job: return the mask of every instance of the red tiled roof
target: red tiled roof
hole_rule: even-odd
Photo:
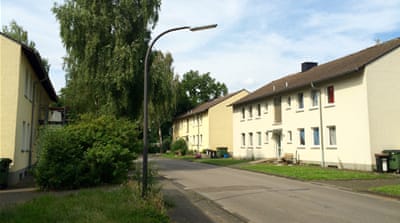
[[[338,59],[314,67],[306,71],[286,76],[282,78],[273,81],[256,90],[252,93],[237,101],[233,105],[238,105],[258,100],[270,96],[276,95],[285,92],[308,86],[312,83],[316,84],[325,81],[342,76],[351,74],[362,69],[367,65],[399,47],[400,47],[400,37],[392,40],[376,45]]]

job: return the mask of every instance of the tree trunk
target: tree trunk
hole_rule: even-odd
[[[163,141],[162,137],[161,124],[159,124],[158,131],[159,138],[160,148],[160,153],[163,153]]]

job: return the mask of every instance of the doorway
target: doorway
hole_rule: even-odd
[[[273,133],[273,138],[275,145],[276,154],[276,158],[281,158],[282,154],[281,140],[282,136],[282,131],[280,130],[274,130]]]

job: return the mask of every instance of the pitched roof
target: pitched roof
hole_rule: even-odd
[[[252,93],[234,103],[233,106],[258,100],[266,97],[275,95],[307,86],[311,86],[311,83],[317,84],[324,81],[350,74],[362,69],[367,65],[399,47],[400,47],[400,37],[392,40],[376,45],[338,59],[314,67],[306,71],[293,74],[273,81],[256,90]]]
[[[177,120],[189,117],[206,111],[210,108],[220,103],[237,94],[243,91],[248,91],[244,89],[228,94],[209,101],[199,105],[196,107],[179,116],[174,119]]]
[[[34,49],[21,42],[16,40],[9,36],[1,32],[0,31],[0,35],[2,35],[8,39],[15,42],[20,45],[21,45],[22,51],[26,56],[35,72],[41,84],[46,91],[49,96],[53,101],[57,101],[58,99],[56,93],[47,73],[42,64],[40,54]]]

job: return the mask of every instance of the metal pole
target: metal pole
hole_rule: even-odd
[[[143,149],[142,184],[142,197],[145,197],[147,192],[148,166],[148,135],[147,137],[148,131],[148,64],[148,60],[153,46],[158,39],[164,35],[171,32],[185,29],[189,29],[191,31],[196,31],[214,28],[218,25],[214,24],[213,25],[201,26],[192,28],[188,26],[185,26],[169,29],[163,32],[156,37],[151,43],[146,52],[144,64],[144,98],[143,105],[144,103],[143,113],[144,117],[143,124]]]

